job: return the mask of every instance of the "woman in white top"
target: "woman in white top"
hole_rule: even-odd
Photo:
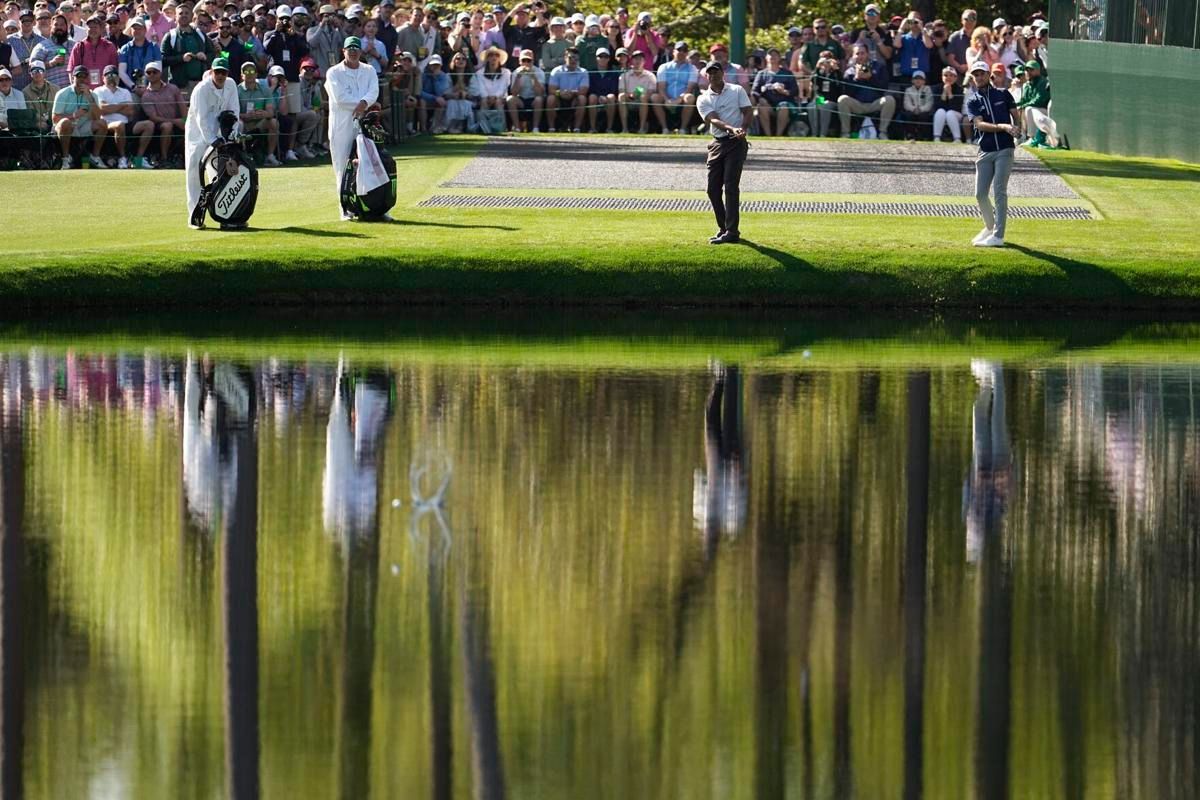
[[[491,109],[502,110],[505,106],[505,101],[511,81],[511,71],[503,66],[505,55],[499,48],[492,47],[484,52],[483,65],[475,74],[471,88],[471,96],[478,99],[481,109]]]

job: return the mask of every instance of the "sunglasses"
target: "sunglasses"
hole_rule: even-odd
[[[10,82],[12,79],[9,77],[4,76],[0,76],[0,82]]]
[[[820,26],[815,26],[814,30],[826,30],[828,26],[824,25],[818,25]]]

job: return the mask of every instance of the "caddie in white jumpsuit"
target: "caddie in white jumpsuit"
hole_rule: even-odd
[[[211,70],[191,93],[185,131],[185,164],[189,227],[197,228],[190,223],[191,214],[199,200],[202,190],[199,168],[208,146],[220,136],[219,115],[226,110],[237,113],[239,107],[237,87],[234,82],[227,80],[229,64],[225,58],[218,57],[213,61]]]
[[[379,90],[378,77],[374,69],[361,63],[361,40],[354,35],[344,39],[343,48],[345,56],[343,61],[330,67],[326,74],[325,88],[329,96],[329,138],[332,162],[335,174],[335,184],[340,206],[341,186],[347,163],[358,132],[355,120],[364,115],[370,105],[376,102]],[[347,220],[353,218],[343,210],[340,218]]]

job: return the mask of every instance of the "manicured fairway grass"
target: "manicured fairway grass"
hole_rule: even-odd
[[[980,225],[972,220],[747,213],[743,221],[744,245],[713,247],[706,242],[714,227],[709,214],[556,210],[426,209],[415,207],[468,162],[482,141],[470,136],[409,143],[397,149],[402,201],[394,211],[396,225],[340,223],[329,165],[265,170],[252,232],[188,231],[181,172],[96,171],[0,174],[0,194],[5,200],[6,253],[0,272],[0,300],[5,306],[99,304],[136,307],[284,303],[527,302],[689,304],[794,304],[862,306],[1055,307],[1200,306],[1200,252],[1194,222],[1200,202],[1200,166],[1150,159],[1121,159],[1084,153],[1049,153],[1044,156],[1100,218],[1095,221],[1013,221],[1005,250],[972,249],[968,243]]]

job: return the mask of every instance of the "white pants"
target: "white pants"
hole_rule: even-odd
[[[353,135],[342,137],[332,137],[330,141],[331,157],[335,175],[335,186],[340,208],[341,187],[348,159],[353,149],[354,143]]]
[[[1025,123],[1027,132],[1035,129],[1044,132],[1050,145],[1058,146],[1059,136],[1055,122],[1044,109],[1029,107],[1025,108]]]
[[[939,141],[944,128],[948,126],[954,140],[959,143],[962,139],[961,124],[962,115],[959,111],[939,108],[934,112],[933,121],[933,137],[934,141]]]
[[[207,148],[207,143],[198,143],[185,140],[185,165],[187,200],[187,211],[189,222],[193,210],[199,201],[203,186],[199,174],[199,168]]]

